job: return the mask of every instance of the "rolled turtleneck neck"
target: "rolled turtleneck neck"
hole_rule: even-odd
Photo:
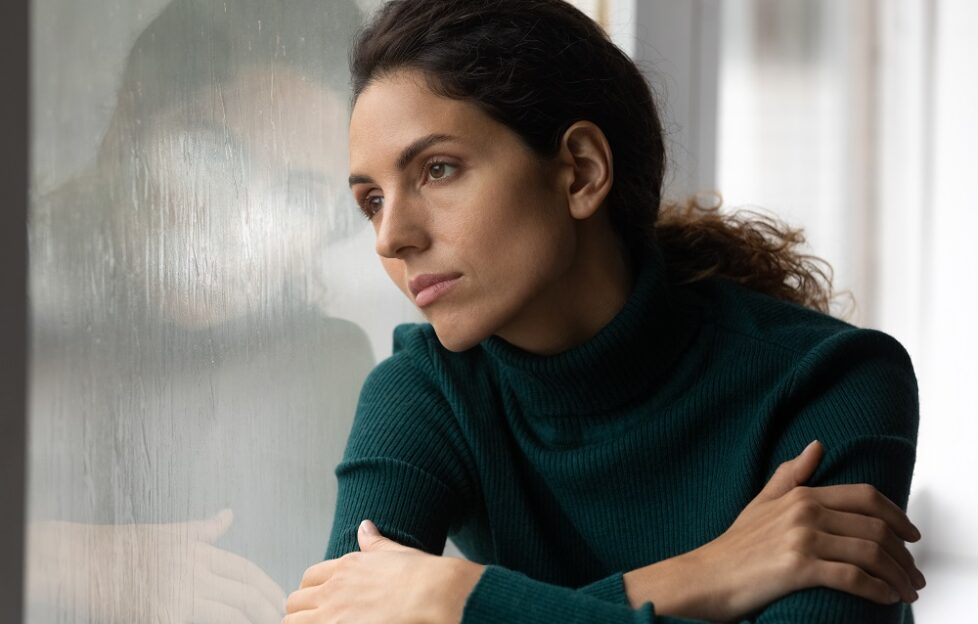
[[[665,265],[659,248],[654,246],[646,249],[637,260],[632,291],[618,313],[592,337],[571,349],[552,355],[539,355],[524,350],[497,336],[490,336],[479,345],[499,369],[503,377],[519,396],[520,401],[539,414],[590,414],[612,410],[644,395],[658,385],[687,342],[696,320],[688,314],[681,314],[665,275]]]

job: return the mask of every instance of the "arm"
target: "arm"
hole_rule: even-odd
[[[464,513],[471,490],[467,484],[464,452],[452,431],[450,408],[423,374],[402,358],[395,357],[382,363],[366,380],[342,462],[335,468],[339,487],[335,516],[325,559],[336,559],[359,549],[357,531],[362,519],[371,519],[383,535],[403,545],[437,555],[442,554],[449,528]],[[618,624],[679,624],[692,621],[656,616],[651,602],[634,609],[628,604],[620,572],[577,590],[538,581],[518,572],[494,565],[488,565],[466,598],[462,620],[465,624],[578,622]]]
[[[783,539],[815,518],[806,512],[798,515],[789,507],[812,502],[776,500],[800,483],[812,492],[820,486],[868,483],[905,511],[916,435],[916,387],[908,358],[898,343],[881,333],[855,330],[829,339],[801,360],[782,394],[774,420],[765,424],[773,450],[767,485],[722,537],[693,551],[625,574],[628,598],[634,607],[650,599],[663,612],[682,616],[730,621],[761,616],[760,622],[842,621],[879,622],[900,621],[902,604],[886,605],[861,597],[869,588],[861,581],[858,595],[851,579],[818,577],[826,571],[826,556],[805,555],[816,559],[783,559],[780,554],[810,550],[810,545]],[[791,437],[828,439],[829,449],[820,462],[818,450],[780,464],[798,449]],[[867,506],[860,512],[875,517],[882,512],[899,535],[910,535],[910,527],[885,509],[897,509],[888,501],[881,507]],[[859,535],[855,525],[848,526],[844,533],[828,530],[839,535]],[[795,465],[789,472],[771,476],[775,468]],[[772,511],[761,512],[759,506],[775,505]],[[758,464],[758,479],[766,466]]]
[[[784,411],[783,432],[778,437],[768,469],[768,476],[804,441],[816,438],[822,440],[827,450],[817,469],[805,485],[813,487],[840,484],[869,483],[902,509],[906,510],[915,458],[919,412],[916,380],[909,357],[897,341],[883,333],[869,330],[853,330],[826,340],[799,362]],[[775,601],[759,612],[754,620],[758,624],[775,624],[847,622],[890,624],[912,621],[909,604],[901,603],[885,605],[822,586],[796,592]]]
[[[625,604],[615,604],[575,590],[534,580],[521,573],[490,564],[485,571],[466,602],[462,624],[550,624],[557,622],[572,624],[685,624],[690,624],[701,621],[656,615],[652,602],[647,602],[636,610]]]

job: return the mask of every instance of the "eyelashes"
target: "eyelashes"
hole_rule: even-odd
[[[424,164],[422,170],[424,174],[424,184],[440,184],[452,179],[458,175],[459,165],[437,158],[433,158]],[[358,202],[361,214],[368,220],[372,220],[375,215],[380,211],[383,206],[383,195],[368,195]],[[433,170],[442,172],[439,177],[432,177]],[[451,173],[445,173],[446,170],[451,170]]]
[[[381,208],[377,205],[374,211],[375,206],[370,201],[374,199],[382,199],[382,197],[374,196],[369,196],[359,203],[360,211],[361,215],[368,220],[372,220],[372,219]]]

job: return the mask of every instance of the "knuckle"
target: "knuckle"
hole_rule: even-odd
[[[839,573],[840,579],[846,586],[854,588],[859,586],[864,582],[866,575],[861,569],[855,566],[849,565],[842,569]]]
[[[806,568],[810,562],[810,558],[798,550],[790,549],[783,553],[780,559],[783,573],[792,575],[796,575]]]
[[[867,591],[872,593],[878,601],[886,603],[890,602],[889,596],[892,589],[893,589],[889,584],[882,580],[873,578],[867,578],[866,583]]]
[[[881,502],[882,496],[879,492],[873,485],[866,483],[857,484],[861,496],[875,505]]]
[[[787,497],[789,502],[796,503],[808,500],[811,500],[812,496],[811,488],[807,486],[795,486],[788,492]]]
[[[286,602],[286,608],[287,612],[291,613],[297,607],[297,603],[299,599],[298,595],[299,591],[292,591],[288,596]]]
[[[864,558],[870,565],[877,569],[886,563],[887,556],[883,548],[878,544],[874,542],[866,542],[863,548]]]
[[[809,498],[804,498],[799,500],[792,505],[788,514],[788,518],[791,523],[797,525],[805,525],[810,524],[816,520],[820,512],[820,507],[817,502]]]
[[[887,523],[881,519],[875,518],[871,518],[869,522],[870,526],[870,533],[873,540],[879,543],[885,542],[889,536],[890,531]]]
[[[807,554],[813,552],[817,536],[815,531],[806,527],[798,527],[789,531],[787,535],[787,541],[789,549],[794,552]]]
[[[328,587],[332,578],[328,579],[321,584],[316,587],[316,593],[320,598],[329,594],[330,590]]]

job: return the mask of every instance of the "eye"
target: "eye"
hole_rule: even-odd
[[[377,195],[367,195],[359,203],[362,214],[369,220],[373,218],[381,209],[383,206],[383,196]]]
[[[441,161],[432,161],[426,165],[427,178],[432,181],[437,182],[452,177],[459,166]]]

